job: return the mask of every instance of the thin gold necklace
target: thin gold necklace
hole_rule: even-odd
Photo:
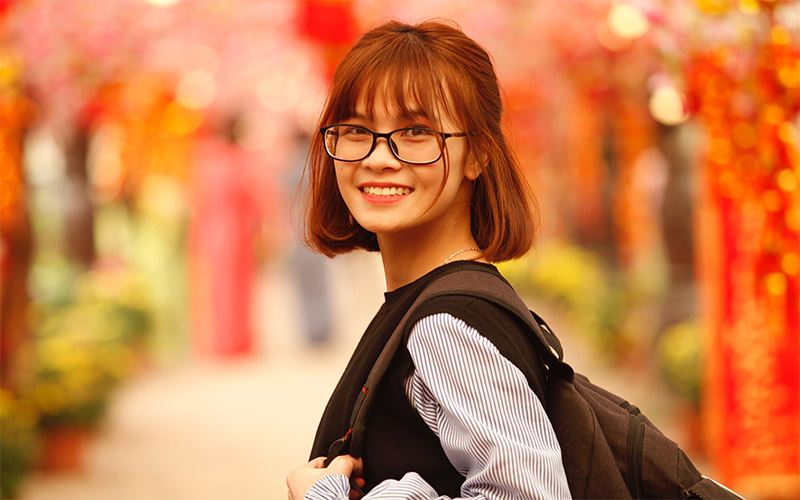
[[[444,260],[443,264],[442,265],[449,263],[451,259],[463,253],[470,251],[479,251],[481,250],[477,247],[472,247],[468,248],[465,248],[458,251],[452,254]]]

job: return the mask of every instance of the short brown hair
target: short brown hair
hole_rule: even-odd
[[[538,227],[538,214],[534,197],[503,132],[503,105],[497,80],[490,56],[485,50],[456,27],[435,20],[413,25],[392,21],[365,33],[350,50],[338,66],[319,123],[320,127],[337,123],[352,116],[359,99],[363,97],[371,115],[376,95],[381,92],[392,98],[402,114],[420,110],[432,118],[442,108],[468,132],[468,151],[481,162],[481,174],[475,182],[471,202],[471,231],[486,259],[493,262],[510,260],[526,254],[533,245]],[[376,235],[364,229],[353,219],[338,190],[332,158],[325,153],[321,135],[317,133],[312,141],[306,175],[309,180],[305,208],[305,237],[310,247],[329,257],[361,248],[371,251],[379,251]]]

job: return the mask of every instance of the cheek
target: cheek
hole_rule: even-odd
[[[338,165],[334,167],[334,177],[336,184],[337,189],[341,192],[343,187],[348,185],[348,180],[352,175],[351,170],[345,166],[340,166]]]
[[[459,196],[463,178],[458,170],[454,171],[451,167],[448,177],[444,178],[445,172],[442,170],[431,174],[427,180],[429,202],[430,204],[429,209],[434,209],[434,207],[449,207]]]
[[[450,184],[452,184],[452,179],[450,178],[445,179],[446,172],[444,166],[437,165],[436,167],[430,167],[427,169],[422,171],[418,171],[416,177],[419,184],[425,188],[429,195],[433,195],[441,190],[443,195],[448,189]]]

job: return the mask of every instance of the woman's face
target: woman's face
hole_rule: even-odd
[[[353,217],[365,229],[378,235],[379,241],[384,237],[403,236],[418,238],[442,237],[447,238],[455,227],[462,228],[465,220],[469,222],[472,182],[479,175],[479,167],[468,158],[466,137],[447,138],[445,152],[436,163],[425,165],[415,165],[402,162],[393,155],[386,140],[379,138],[371,155],[358,162],[334,162],[337,181],[340,192]],[[412,118],[404,118],[397,108],[378,93],[374,107],[374,116],[369,119],[363,99],[358,102],[354,115],[341,122],[362,126],[379,133],[384,133],[407,127],[420,126],[447,133],[462,132],[451,117],[444,114],[439,117],[440,125],[422,114]],[[442,182],[445,175],[445,155],[448,159],[449,171],[443,187]]]

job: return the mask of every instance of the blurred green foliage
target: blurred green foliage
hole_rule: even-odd
[[[13,498],[42,448],[39,435],[44,429],[62,426],[95,427],[101,422],[114,389],[137,368],[151,324],[149,305],[142,280],[119,262],[100,262],[91,271],[83,271],[56,253],[39,252],[30,278],[33,301],[29,310],[29,319],[33,335],[31,365],[32,369],[25,385],[17,390],[18,395],[4,389],[0,394],[0,490],[3,498]]]
[[[688,321],[669,327],[662,332],[660,321],[665,306],[664,291],[667,285],[665,264],[655,256],[651,262],[640,262],[623,271],[612,268],[602,257],[578,246],[550,242],[540,245],[535,253],[524,259],[503,263],[498,267],[521,294],[543,302],[563,315],[570,329],[587,341],[589,347],[597,354],[596,358],[608,364],[620,365],[629,362],[638,367],[650,370],[680,397],[695,406],[699,405],[703,356],[702,332],[696,322]]]
[[[677,394],[696,407],[700,405],[701,391],[701,374],[704,358],[703,354],[704,350],[702,332],[698,324],[694,321],[680,323],[665,330],[659,338],[657,345],[658,368],[662,378],[669,387]]]
[[[17,398],[9,391],[0,388],[0,498],[16,498],[21,485],[34,463],[38,447],[37,427],[38,415],[35,407],[26,399]]]
[[[64,264],[53,258],[44,262],[55,264],[53,269],[38,269],[36,278],[46,277],[52,286],[50,296],[35,303],[30,312],[35,334],[35,357],[36,375],[29,394],[41,412],[41,425],[76,425],[91,426],[102,417],[110,394],[114,387],[135,369],[137,354],[149,326],[147,306],[140,281],[122,266],[112,265],[76,275]],[[64,282],[72,282],[71,294],[64,292]]]
[[[601,257],[589,251],[576,246],[549,243],[540,245],[535,254],[526,258],[501,264],[500,270],[521,294],[545,300],[559,309],[576,330],[588,337],[593,346],[609,357],[620,350],[620,343],[624,340],[620,333],[625,310],[625,297],[620,279],[609,270]]]

